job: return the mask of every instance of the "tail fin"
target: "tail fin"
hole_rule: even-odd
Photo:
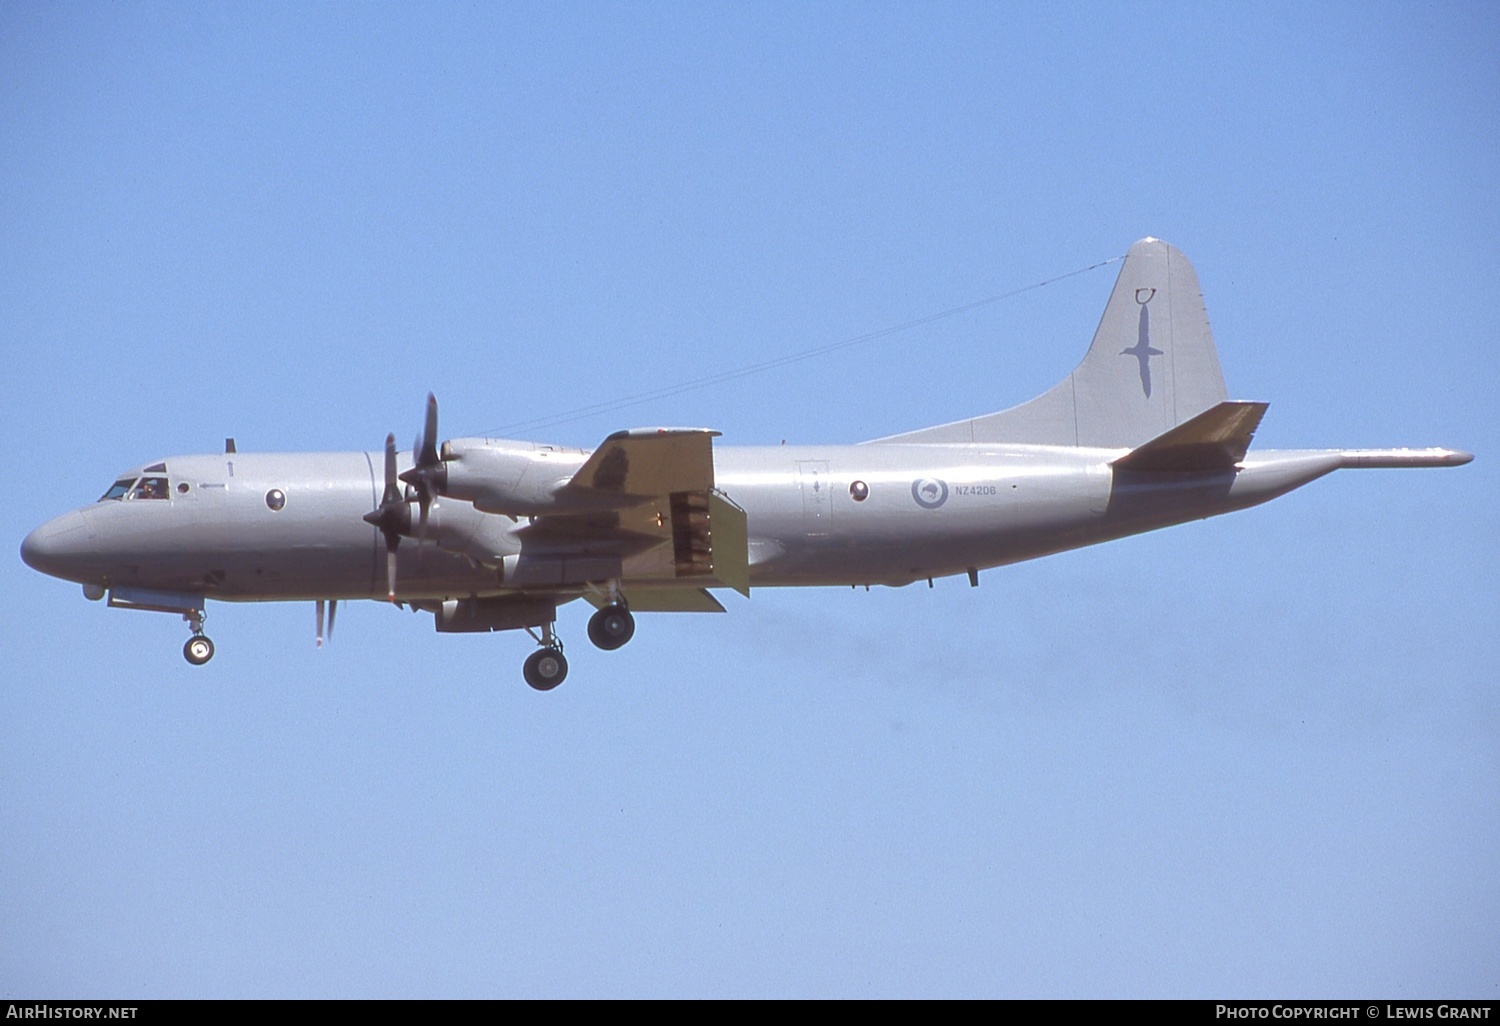
[[[1119,448],[1134,448],[1226,400],[1227,395],[1196,273],[1183,253],[1161,240],[1146,238],[1130,247],[1087,355],[1065,380],[1033,400],[1001,412],[881,439],[893,443],[1016,443]]]

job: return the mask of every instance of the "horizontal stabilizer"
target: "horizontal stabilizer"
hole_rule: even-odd
[[[1218,404],[1136,448],[1111,464],[1115,469],[1139,472],[1170,472],[1181,473],[1232,470],[1244,459],[1252,438],[1269,404],[1261,402],[1227,401]]]
[[[1377,450],[1346,450],[1341,453],[1341,466],[1345,468],[1394,468],[1460,466],[1473,461],[1473,455],[1467,452],[1440,448],[1416,449],[1401,449]]]

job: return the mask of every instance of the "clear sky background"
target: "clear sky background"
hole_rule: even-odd
[[[0,996],[1500,996],[1500,760],[1497,347],[1500,342],[1500,9],[1493,4],[12,4],[0,5],[0,327],[6,565],[0,584]],[[760,591],[720,616],[643,615],[634,641],[614,654],[587,645],[582,604],[562,611],[572,676],[545,696],[520,681],[525,635],[436,636],[430,620],[371,602],[345,607],[331,648],[314,651],[312,604],[211,606],[215,661],[189,668],[177,618],[107,609],[19,562],[27,530],[100,494],[124,468],[185,452],[370,449],[416,435],[426,392],[440,396],[445,436],[496,430],[885,328],[1112,258],[1147,234],[1179,245],[1199,270],[1232,397],[1270,402],[1257,446],[1456,446],[1478,454],[1460,470],[1344,471],[1262,508],[1018,566],[908,589]],[[1061,379],[1087,347],[1118,264],[966,314],[762,375],[530,433],[583,447],[622,427],[664,423],[718,427],[724,444],[859,440],[1011,406]]]

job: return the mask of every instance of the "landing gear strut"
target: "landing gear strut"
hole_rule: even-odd
[[[600,649],[608,651],[616,650],[624,645],[632,638],[635,628],[634,618],[623,603],[613,603],[598,610],[590,619],[588,626],[588,636],[592,643]]]
[[[203,632],[204,613],[200,610],[194,610],[184,615],[184,619],[188,621],[193,635],[184,646],[183,653],[186,660],[194,666],[204,665],[212,659],[215,650],[213,642]]]
[[[526,659],[523,665],[523,676],[529,686],[539,691],[549,691],[561,684],[567,676],[568,664],[563,654],[561,641],[557,638],[553,624],[544,624],[538,641],[542,647]]]

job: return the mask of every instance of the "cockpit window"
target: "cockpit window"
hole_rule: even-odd
[[[126,498],[133,499],[167,499],[169,494],[167,477],[146,477],[139,480],[129,492]]]
[[[169,499],[168,478],[161,476],[152,476],[138,479],[127,478],[116,481],[98,501],[149,499]]]

